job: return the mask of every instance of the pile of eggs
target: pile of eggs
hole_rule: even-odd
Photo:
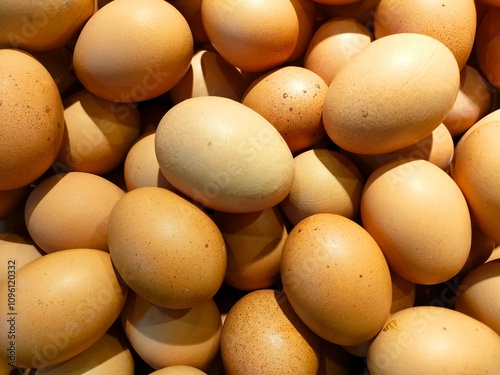
[[[332,374],[500,374],[500,112],[497,97],[500,84],[500,0],[266,0],[142,0],[19,1],[3,0],[0,6],[0,374]]]

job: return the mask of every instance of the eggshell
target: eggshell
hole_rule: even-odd
[[[187,21],[174,6],[163,0],[146,0],[139,2],[132,0],[115,0],[100,9],[88,20],[76,41],[73,58],[75,73],[83,85],[92,93],[107,100],[121,102],[139,102],[160,96],[172,88],[182,77],[188,69],[193,52],[193,38]]]
[[[204,29],[201,17],[201,8],[202,0],[168,0],[184,17],[188,23],[190,27],[193,37],[194,42],[199,45],[209,43],[209,40]]]
[[[16,264],[16,270],[36,259],[40,258],[44,253],[39,250],[30,240],[29,238],[13,233],[6,232],[4,233],[0,233],[0,264],[8,264],[10,260],[15,260]],[[0,281],[6,280],[8,276],[5,272],[0,275]]]
[[[329,85],[340,68],[353,56],[365,47],[370,44],[372,40],[372,36],[369,30],[359,21],[353,18],[341,17],[334,17],[321,24],[314,34],[307,48],[304,58],[304,67],[316,73]]]
[[[360,0],[362,1],[357,1],[346,4],[336,4],[328,5],[325,10],[328,19],[329,18],[340,17],[353,18],[357,20],[362,23],[366,27],[372,29],[373,27],[373,21],[375,10],[380,0]]]
[[[284,139],[274,127],[262,116],[250,108],[231,99],[213,96],[187,99],[171,108],[162,119],[157,129],[155,143],[156,154],[161,170],[169,182],[182,193],[205,206],[219,211],[238,213],[259,211],[276,205],[288,194],[292,184],[294,175],[293,157]]]
[[[486,262],[488,262],[492,261],[496,259],[500,259],[500,246],[498,246],[494,248],[492,253],[489,258],[488,258]]]
[[[206,373],[194,367],[182,365],[173,365],[175,366],[171,366],[160,369],[149,374],[150,375],[201,375],[206,374]]]
[[[190,202],[167,189],[156,187],[143,187],[127,192],[114,206],[109,217],[108,241],[110,253],[116,268],[125,282],[129,285],[132,290],[148,301],[162,307],[183,309],[192,307],[213,298],[223,280],[226,268],[226,250],[222,234],[210,217]]]
[[[19,367],[37,368],[59,364],[80,354],[97,342],[106,332],[117,318],[124,305],[128,289],[119,282],[108,253],[92,249],[69,249],[46,255],[29,263],[15,271],[15,286],[7,280],[0,282],[0,311],[14,320],[2,319],[0,325],[3,333],[14,330],[14,358],[10,359]],[[10,348],[12,338],[5,334],[0,336],[0,345],[5,348]],[[8,302],[7,293],[9,287],[9,293],[14,293],[13,301]],[[2,356],[2,361],[10,360],[6,356]],[[11,317],[7,312],[16,312]],[[10,263],[14,267],[18,266]]]
[[[293,153],[305,150],[320,140],[326,134],[323,126],[322,117],[323,105],[328,87],[326,83],[319,75],[305,68],[298,66],[284,66],[276,69],[261,76],[255,80],[244,94],[241,102],[256,111],[269,121],[280,133]]]
[[[412,282],[405,279],[393,272],[391,272],[392,290],[392,303],[390,313],[393,314],[398,311],[414,306],[416,294],[416,285]]]
[[[96,0],[69,1],[57,0],[50,0],[41,2],[35,1],[28,1],[4,0],[0,8],[0,48],[7,48],[11,47],[31,51],[48,51],[65,45],[77,34],[88,19],[92,16],[96,9]]]
[[[491,85],[498,89],[500,86],[500,71],[498,68],[498,60],[500,56],[500,39],[498,35],[500,28],[500,23],[499,19],[500,15],[500,8],[493,6],[486,13],[478,27],[477,32],[475,46],[475,52],[480,70]]]
[[[417,33],[430,36],[441,42],[448,47],[455,57],[460,69],[464,67],[472,51],[476,30],[476,9],[474,0],[455,1],[419,0],[400,1],[394,0],[380,0],[374,15],[374,33],[376,39],[397,33]]]
[[[225,282],[234,287],[243,290],[254,290],[270,287],[279,280],[282,249],[288,234],[284,216],[277,206],[260,211],[239,214],[216,212],[211,216],[223,235],[227,250],[227,267],[225,277]]]
[[[453,55],[446,46],[432,37],[413,33],[403,33],[390,35],[372,42],[349,60],[337,74],[329,86],[323,109],[323,120],[327,134],[338,146],[351,152],[363,154],[377,154],[391,152],[411,145],[422,139],[440,125],[452,108],[458,93],[460,80],[458,65]]]
[[[297,374],[317,374],[319,363],[319,338],[308,329],[295,313],[286,296],[281,291],[269,289],[261,289],[249,293],[236,302],[227,315],[222,330],[220,349],[225,372],[228,375],[239,374]]]
[[[448,280],[459,272],[466,262],[471,247],[471,219],[465,198],[458,186],[448,174],[430,162],[420,159],[403,159],[390,161],[377,168],[367,180],[361,198],[361,215],[363,226],[374,238],[382,250],[392,271],[404,278],[418,284],[436,284]]]
[[[65,129],[63,140],[56,161],[70,170],[91,173],[99,175],[105,175],[121,164],[125,158],[127,153],[140,134],[141,122],[137,108],[126,104],[107,101],[98,97],[84,89],[63,100],[64,107]]]
[[[52,77],[42,64],[32,56],[20,50],[8,49],[0,49],[0,80],[2,84],[2,97],[0,101],[0,125],[1,133],[0,152],[2,159],[0,166],[0,190],[14,190],[28,185],[40,177],[44,172],[48,170],[55,159],[62,141],[64,125],[63,107],[58,89]]]
[[[217,306],[213,300],[207,300],[189,309],[168,309],[159,307],[150,303],[135,293],[130,293],[120,318],[128,339],[136,352],[147,364],[156,369],[177,365],[183,365],[195,367],[203,370],[208,367],[218,352],[222,326],[221,319]]]
[[[294,225],[303,219],[314,214],[327,212],[341,215],[353,219],[359,217],[359,204],[364,183],[364,179],[355,165],[346,157],[335,151],[324,149],[312,149],[299,154],[294,158],[295,170],[295,177],[290,192],[280,204],[283,211],[288,220]]]
[[[289,299],[290,303],[301,320],[314,332],[321,337],[333,343],[341,345],[355,345],[366,341],[372,337],[380,330],[388,315],[391,307],[391,280],[389,268],[381,250],[369,233],[354,221],[339,215],[328,213],[320,213],[308,217],[297,224],[290,232],[283,250],[281,268],[283,288]]]
[[[459,312],[441,307],[431,306],[420,306],[402,310],[390,316],[384,327],[370,347],[367,359],[368,369],[372,375],[423,374],[436,375],[446,373],[458,374],[462,373],[495,374],[500,372],[500,359],[498,355],[500,348],[500,338],[492,329],[480,322]]]
[[[451,171],[453,178],[462,191],[467,200],[472,214],[479,228],[489,237],[497,243],[500,243],[500,181],[492,176],[500,176],[500,121],[487,122],[477,127],[471,128],[458,143],[455,150],[455,158],[453,162]]]
[[[22,208],[30,191],[29,186],[25,186],[20,188],[11,190],[0,190],[0,220],[4,219],[17,210]]]

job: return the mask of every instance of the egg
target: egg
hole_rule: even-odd
[[[130,343],[139,356],[150,366],[157,370],[168,366],[181,365],[195,367],[202,370],[208,368],[218,352],[222,328],[220,313],[214,301],[210,299],[188,309],[172,309],[162,308],[150,303],[135,293],[131,292],[120,316],[120,320]]]
[[[0,264],[8,264],[10,259],[15,259],[16,265],[16,269],[20,268],[34,260],[39,258],[45,254],[35,246],[30,239],[15,233],[3,232],[5,233],[0,233]],[[7,273],[0,275],[0,281],[6,280],[8,277]]]
[[[474,0],[452,1],[431,0],[425,1],[412,0],[403,2],[395,0],[381,0],[378,4],[374,16],[374,33],[376,39],[397,33],[417,33],[430,36],[443,43],[454,55],[460,69],[464,67],[472,51],[476,33],[476,9]]]
[[[327,5],[325,11],[327,18],[342,17],[349,18],[353,18],[362,23],[366,27],[373,29],[373,20],[375,11],[378,4],[380,0],[361,0],[343,4],[333,4]]]
[[[322,116],[323,105],[328,87],[325,81],[317,74],[303,67],[297,66],[284,66],[262,75],[253,82],[243,95],[241,102],[266,118],[279,132],[293,153],[302,151],[310,147],[326,135],[323,125]]]
[[[462,313],[446,308],[434,306],[420,306],[402,310],[390,316],[381,331],[371,345],[368,352],[367,361],[368,369],[371,375],[422,374],[436,375],[446,373],[458,374],[462,373],[495,374],[500,372],[500,358],[498,354],[500,347],[500,337],[490,328],[484,324]]]
[[[273,125],[258,113],[250,108],[238,102],[227,98],[211,96],[187,99],[171,108],[161,120],[156,132],[155,143],[156,155],[162,172],[171,185],[183,194],[206,207],[223,212],[241,213],[259,211],[276,205],[289,193],[294,177],[293,156],[285,141]]]
[[[391,272],[392,290],[392,303],[390,313],[393,314],[398,311],[408,308],[413,307],[415,302],[416,294],[416,285],[412,282],[405,279],[393,272]]]
[[[15,273],[15,283],[6,279],[0,282],[0,310],[7,318],[0,323],[1,331],[9,334],[0,335],[0,345],[9,350],[7,355],[2,356],[2,361],[8,361],[19,367],[38,368],[60,364],[82,353],[98,341],[112,325],[119,315],[124,305],[128,290],[118,279],[108,253],[93,249],[69,249],[42,256],[18,269],[14,259],[9,262],[10,270]],[[14,294],[8,297],[7,291]],[[17,313],[11,316],[8,312]]]
[[[108,251],[108,219],[114,204],[126,193],[115,184],[100,176],[84,172],[68,172],[50,176],[38,184],[29,194],[24,210],[25,222],[29,233],[34,242],[44,251],[49,253],[66,249],[84,247]]]
[[[392,271],[409,281],[419,284],[437,284],[450,279],[458,273],[464,265],[469,255],[472,234],[470,213],[464,195],[458,186],[448,174],[433,164],[422,159],[401,159],[387,162],[376,169],[367,180],[362,194],[360,207],[363,226],[374,238],[382,250]]]
[[[364,183],[364,179],[355,164],[349,159],[336,151],[325,149],[312,149],[299,154],[294,158],[295,176],[290,192],[280,204],[280,206],[288,220],[294,225],[307,217],[317,213],[335,213],[352,219],[359,218],[359,204]]]
[[[57,86],[47,69],[37,60],[32,56],[20,50],[8,49],[0,49],[0,80],[2,84],[2,97],[0,101],[0,127],[2,136],[0,144],[0,152],[2,159],[0,166],[0,190],[15,190],[31,184],[50,168],[57,155],[63,138],[64,126],[63,106]]]
[[[285,294],[280,291],[271,289],[262,289],[248,293],[237,301],[227,314],[222,330],[220,347],[225,374],[229,375],[240,374],[264,374],[317,374],[319,363],[319,342],[317,336],[312,333],[296,315]]]
[[[294,226],[290,232],[283,249],[281,268],[283,288],[294,310],[303,322],[320,337],[338,345],[357,345],[370,339],[381,329],[390,311],[392,290],[390,271],[381,249],[369,233],[357,223],[340,215],[328,213],[319,213],[306,218]]]
[[[110,101],[123,102],[140,102],[160,96],[172,88],[188,70],[193,53],[193,37],[187,21],[174,6],[163,0],[146,0],[139,3],[133,0],[115,0],[100,8],[87,22],[79,35],[75,45],[73,59],[75,73],[84,87],[97,96]]]
[[[483,231],[473,222],[472,229],[472,236],[471,247],[468,258],[465,264],[462,268],[459,274],[460,276],[464,275],[468,273],[474,269],[485,263],[492,254],[495,247],[495,243],[492,239],[485,235]]]
[[[150,375],[201,375],[206,374],[206,373],[196,368],[191,366],[179,365],[175,365],[173,366],[169,366],[162,369],[157,370],[149,374]]]
[[[387,36],[374,41],[350,59],[336,75],[329,86],[323,109],[323,121],[328,136],[340,147],[350,152],[364,154],[377,154],[391,152],[414,144],[426,136],[440,125],[452,108],[458,94],[460,78],[458,66],[454,56],[446,46],[432,37],[413,33],[402,33]]]
[[[201,14],[201,8],[202,0],[168,0],[184,17],[188,23],[190,27],[193,37],[195,44],[201,45],[209,42],[208,36],[207,36],[202,23]]]
[[[151,303],[167,308],[176,309],[189,308],[211,299],[222,284],[227,264],[225,243],[220,230],[207,214],[184,198],[166,189],[158,187],[143,187],[127,192],[114,206],[109,216],[108,231],[109,250],[115,267],[123,279],[132,290]]]
[[[480,70],[491,85],[498,89],[500,86],[500,72],[498,69],[497,64],[500,49],[499,46],[498,30],[500,30],[500,23],[499,21],[500,9],[495,6],[489,9],[484,16],[477,29],[477,32],[475,46],[475,53]]]
[[[128,106],[126,104],[107,101],[84,89],[63,100],[64,107],[65,129],[63,140],[56,161],[70,170],[91,173],[99,175],[104,175],[110,172],[121,164],[125,158],[130,148],[140,135],[140,129],[141,125],[139,113],[136,107]]]
[[[4,219],[17,210],[21,209],[29,193],[29,186],[25,186],[20,188],[11,190],[0,190],[0,220]]]
[[[30,51],[49,51],[63,46],[79,33],[81,28],[96,10],[96,0],[69,1],[53,0],[41,2],[32,1],[26,2],[20,2],[13,0],[5,0],[2,5],[2,10],[0,14],[0,48],[18,48]]]

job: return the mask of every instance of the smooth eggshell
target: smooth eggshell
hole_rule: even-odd
[[[168,0],[184,17],[188,23],[190,27],[193,37],[194,42],[199,45],[204,44],[209,42],[208,36],[207,36],[202,23],[201,14],[201,8],[202,0]]]
[[[128,288],[120,282],[113,267],[109,254],[103,251],[91,249],[69,249],[46,255],[27,264],[16,272],[15,299],[14,310],[8,309],[7,300],[8,280],[0,281],[0,310],[6,317],[8,311],[15,311],[15,364],[20,367],[36,368],[59,364],[74,357],[88,349],[102,337],[118,317],[124,305],[127,296]],[[9,336],[5,334],[0,337],[1,347],[10,348]],[[8,332],[10,326],[7,319],[3,319],[0,325],[2,332]],[[3,355],[2,360],[8,360]]]
[[[206,374],[206,373],[196,368],[191,366],[179,365],[175,365],[173,366],[169,366],[155,371],[149,374],[150,375],[202,375]]]
[[[238,213],[258,211],[276,205],[289,193],[294,177],[293,156],[283,138],[272,124],[254,110],[238,102],[227,98],[211,96],[187,99],[171,108],[161,120],[156,132],[155,144],[156,154],[161,170],[169,182],[182,193],[205,206],[220,211]]]
[[[5,232],[0,234],[0,264],[8,264],[8,261],[14,259],[16,263],[16,269],[20,268],[34,260],[40,258],[44,253],[39,250],[29,239],[14,233]],[[0,281],[6,280],[8,275],[5,273],[0,275]]]
[[[387,263],[379,246],[366,230],[352,220],[339,215],[328,213],[320,213],[308,217],[297,224],[290,232],[283,250],[281,268],[283,288],[289,299],[290,303],[301,320],[315,333],[326,340],[341,345],[355,345],[369,340],[380,330],[390,312],[391,304],[391,277]]]

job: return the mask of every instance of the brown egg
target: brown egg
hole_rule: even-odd
[[[304,150],[316,143],[326,134],[323,126],[322,117],[323,106],[328,86],[320,76],[305,68],[298,66],[285,66],[274,70],[261,76],[255,80],[245,93],[241,101],[245,105],[253,109],[269,121],[280,133],[293,153]]]
[[[15,272],[15,283],[13,295],[7,298],[7,290],[13,286],[6,280],[0,282],[0,310],[4,316],[9,317],[1,321],[0,325],[2,332],[10,332],[15,338],[5,334],[0,336],[0,345],[4,348],[9,348],[9,356],[2,356],[2,361],[11,361],[19,367],[37,368],[59,364],[74,357],[88,349],[102,337],[118,317],[124,305],[128,289],[119,282],[108,253],[92,249],[70,249],[48,254],[27,264],[18,270],[14,260],[8,263],[10,271]],[[16,312],[11,317],[7,312]]]
[[[208,300],[188,309],[169,309],[159,307],[148,302],[137,294],[131,292],[120,316],[121,321],[128,339],[137,354],[150,366],[155,369],[176,365],[183,365],[195,367],[204,370],[210,365],[218,352],[222,327],[220,314],[216,304],[213,300]]]
[[[372,39],[370,31],[359,21],[353,18],[335,17],[321,24],[321,25],[315,32],[309,44],[304,57],[304,67],[318,74],[329,85],[340,68],[354,55],[371,43]]]
[[[487,325],[500,335],[500,260],[494,260],[479,266],[466,275],[459,286],[457,297],[455,301],[455,309],[476,319]]]
[[[184,17],[188,23],[190,27],[193,37],[194,43],[198,44],[202,44],[209,43],[208,35],[207,36],[202,23],[201,14],[201,8],[202,0],[168,0]]]
[[[367,357],[368,369],[371,375],[398,375],[402,374],[413,375],[421,374],[436,375],[447,373],[454,374],[466,373],[489,374],[500,373],[500,337],[490,328],[484,324],[462,313],[446,308],[434,306],[420,306],[402,310],[390,316],[382,330],[371,345]]]
[[[405,33],[391,35],[374,41],[350,59],[336,75],[329,86],[323,109],[323,120],[327,134],[338,146],[350,152],[362,154],[377,154],[395,151],[413,144],[425,137],[440,125],[453,106],[458,93],[460,79],[458,66],[453,55],[445,45],[433,38],[420,34]]]
[[[169,92],[170,97],[173,103],[176,104],[188,98],[203,96],[221,96],[240,101],[248,85],[246,79],[238,69],[226,61],[216,52],[204,50],[199,50],[193,56],[190,67],[183,77]]]
[[[500,24],[500,7],[491,7],[485,15],[478,27],[475,44],[475,50],[478,63],[481,71],[490,84],[496,88],[500,88],[500,71],[498,68],[498,61],[500,57],[500,40],[499,36]]]
[[[277,206],[265,210],[249,213],[236,214],[230,213],[216,212],[211,216],[224,237],[227,251],[227,267],[225,277],[225,282],[233,287],[243,290],[254,290],[270,287],[279,280],[282,249],[288,234],[284,216]]]
[[[278,375],[299,373],[304,374],[317,374],[319,363],[319,339],[304,324],[295,313],[287,298],[280,290],[262,289],[251,292],[243,297],[232,307],[227,316],[222,329],[221,344],[221,354],[226,375],[243,374],[259,374]]]
[[[13,0],[4,0],[0,14],[0,48],[7,48],[11,47],[31,51],[48,51],[65,45],[79,32],[81,28],[96,10],[96,0],[71,1],[51,0],[40,2],[33,1],[27,2],[20,2]]]
[[[295,177],[289,195],[279,204],[288,220],[294,225],[303,219],[317,213],[335,213],[353,219],[359,217],[359,206],[364,180],[356,166],[346,157],[335,151],[324,149],[312,149],[299,154],[294,158],[295,170]]]
[[[361,199],[361,216],[364,228],[372,235],[382,250],[392,271],[404,278],[418,284],[436,284],[448,280],[457,274],[466,262],[471,247],[471,221],[466,201],[458,186],[448,174],[430,162],[420,159],[396,159],[383,164],[374,171],[367,180]]]
[[[476,223],[481,230],[496,243],[500,243],[500,180],[491,177],[500,175],[500,149],[499,145],[500,135],[500,121],[482,123],[480,126],[475,126],[468,130],[458,143],[455,149],[455,156],[451,170],[453,178],[464,194]]]
[[[29,187],[25,186],[17,189],[11,190],[0,190],[0,220],[3,220],[18,209],[22,209],[23,204],[24,204],[29,193]]]
[[[495,243],[492,239],[485,235],[483,231],[479,227],[473,223],[472,228],[472,237],[471,248],[466,262],[460,272],[460,275],[464,275],[468,273],[474,269],[485,263],[492,254],[495,247]]]
[[[487,82],[479,71],[475,68],[469,65],[465,65],[460,72],[460,89],[455,103],[450,112],[443,121],[444,125],[448,128],[452,136],[457,136],[462,134],[481,118],[488,114],[491,108],[493,100],[493,94]]]
[[[0,166],[0,190],[14,190],[28,185],[33,182],[49,169],[55,158],[62,142],[64,121],[63,107],[58,89],[52,77],[42,64],[32,56],[19,50],[7,49],[0,49],[0,80],[2,84],[2,97],[0,101],[0,127],[2,138],[0,145],[0,152],[2,159]]]
[[[155,143],[156,154],[161,170],[169,182],[183,194],[205,206],[218,211],[238,213],[253,212],[275,206],[287,195],[292,185],[294,174],[293,157],[286,143],[274,126],[257,112],[239,102],[226,98],[214,96],[207,96],[187,99],[171,108],[162,119],[156,132]]]
[[[425,0],[427,1],[409,0],[403,2],[396,0],[380,0],[374,15],[374,33],[376,39],[397,33],[417,33],[433,37],[448,47],[455,57],[460,69],[464,67],[472,51],[476,30],[476,10],[474,0],[452,1]]]
[[[73,59],[75,72],[83,85],[92,93],[107,100],[119,102],[139,102],[160,96],[173,87],[187,71],[193,52],[193,38],[187,21],[174,6],[164,0],[146,0],[139,3],[133,0],[115,0],[98,10],[85,25],[76,42]]]
[[[206,373],[196,368],[191,366],[179,365],[173,365],[175,366],[171,366],[160,369],[149,374],[150,375],[202,375],[206,374]]]
[[[125,158],[127,153],[140,134],[141,123],[137,108],[126,104],[107,101],[84,89],[72,95],[64,100],[65,134],[56,161],[70,170],[91,173],[99,175],[105,175],[120,165]]]
[[[4,232],[6,233],[0,233],[0,264],[9,264],[9,260],[15,259],[16,266],[16,270],[36,259],[40,258],[43,254],[29,239],[14,233]],[[5,272],[0,275],[0,282],[7,279],[9,277]]]
[[[390,313],[393,314],[398,311],[414,306],[416,294],[416,287],[415,283],[409,281],[401,277],[395,273],[391,271],[392,289],[392,303]]]
[[[302,65],[303,58],[306,50],[310,42],[316,28],[317,23],[317,8],[313,1],[295,0],[290,0],[295,10],[298,21],[298,26],[299,26],[297,43],[291,54],[285,63],[297,64]]]
[[[360,225],[349,219],[339,215],[328,213],[320,213],[308,217],[296,225],[289,234],[284,247],[282,256],[281,271],[283,287],[295,311],[302,321],[314,332],[321,337],[333,343],[341,345],[356,345],[367,341],[379,331],[387,318],[391,307],[391,281],[390,272],[383,254],[375,241]]]
[[[34,242],[44,251],[48,253],[72,248],[84,247],[107,251],[108,247],[108,220],[111,210],[116,202],[124,195],[124,191],[114,184],[102,177],[93,174],[82,172],[69,172],[51,176],[44,180],[33,189],[28,197],[25,207],[25,222],[30,235]]]
[[[150,302],[163,307],[180,309],[189,308],[208,300],[214,296],[223,281],[226,268],[226,250],[222,234],[210,217],[194,205],[178,195],[166,189],[157,187],[144,187],[132,190],[116,203],[110,215],[108,235],[109,250],[116,268],[126,283],[138,294]]]

